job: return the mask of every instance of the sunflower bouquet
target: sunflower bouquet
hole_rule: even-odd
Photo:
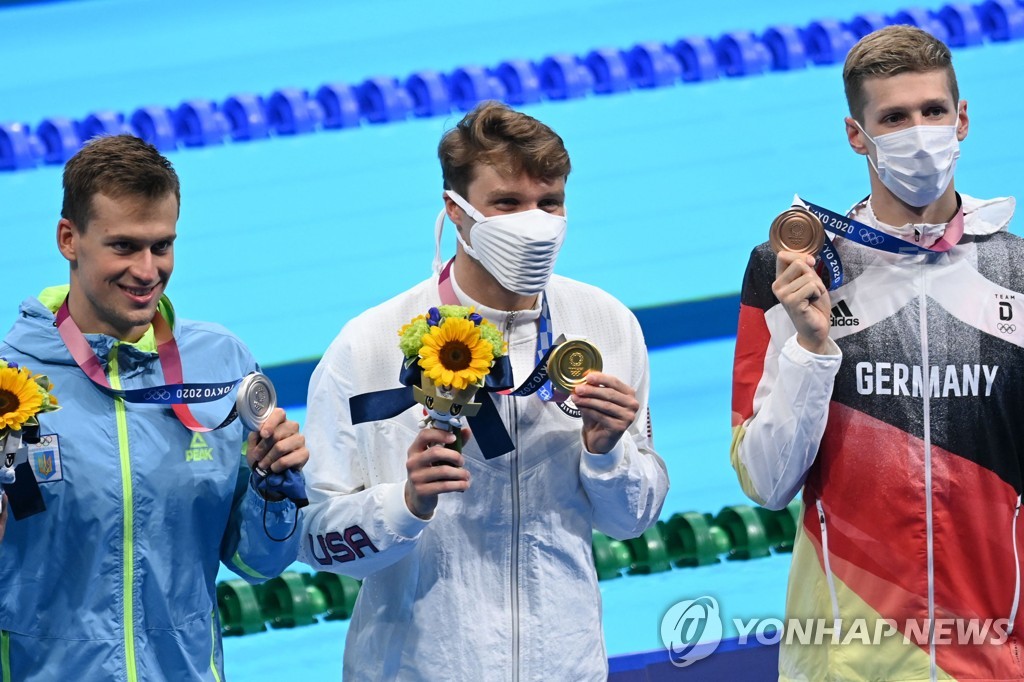
[[[21,444],[24,430],[39,427],[38,414],[59,410],[57,399],[52,393],[53,385],[45,375],[35,375],[13,362],[0,358],[0,452],[3,456],[0,466],[0,482],[8,484],[14,482],[14,456]]]
[[[414,399],[425,407],[427,413],[422,425],[452,431],[456,434],[456,449],[461,449],[461,437],[462,417],[472,417],[480,410],[480,404],[473,402],[477,390],[483,386],[495,360],[507,354],[507,346],[499,329],[469,307],[450,305],[431,307],[427,314],[417,316],[399,330],[399,346],[404,355],[406,369],[418,364],[420,371],[419,385],[413,387]]]

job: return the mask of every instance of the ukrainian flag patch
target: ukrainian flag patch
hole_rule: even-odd
[[[59,442],[59,438],[57,434],[40,435],[40,441],[36,444],[27,444],[27,458],[38,483],[49,483],[63,480]]]

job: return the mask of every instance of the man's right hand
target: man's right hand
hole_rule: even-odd
[[[782,251],[777,254],[776,271],[776,279],[772,286],[773,292],[785,309],[797,330],[797,342],[808,351],[819,354],[829,354],[830,306],[830,299],[827,288],[814,268],[815,261],[814,256],[787,251]]]
[[[443,430],[427,428],[421,430],[408,450],[407,467],[408,476],[405,488],[405,501],[411,512],[419,518],[428,519],[432,516],[440,494],[457,491],[462,493],[470,487],[470,472],[463,467],[464,460],[460,453],[445,446],[455,442],[455,434]],[[469,430],[463,429],[463,439],[468,441]]]

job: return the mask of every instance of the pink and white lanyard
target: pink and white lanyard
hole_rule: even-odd
[[[237,418],[237,410],[233,408],[225,420],[215,427],[206,427],[197,420],[189,408],[189,404],[212,402],[227,396],[242,380],[214,383],[184,383],[181,359],[177,344],[169,324],[160,311],[155,315],[152,323],[157,346],[157,353],[166,384],[147,388],[122,390],[112,388],[100,362],[87,340],[71,316],[66,298],[56,313],[55,325],[74,360],[90,380],[104,393],[131,403],[170,405],[178,419],[188,430],[196,432],[209,432],[226,426]]]

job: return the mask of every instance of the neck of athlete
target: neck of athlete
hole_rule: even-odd
[[[940,197],[933,202],[923,207],[915,207],[908,204],[893,194],[878,178],[876,173],[871,168],[871,206],[876,218],[884,224],[899,227],[909,224],[946,224],[957,214],[958,203],[954,186],[952,181]]]

